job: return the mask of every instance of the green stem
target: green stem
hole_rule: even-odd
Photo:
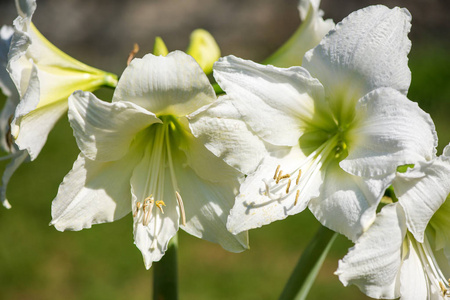
[[[178,268],[177,257],[178,239],[176,234],[170,241],[167,250],[162,258],[159,262],[154,263],[153,270],[153,300],[178,300]]]
[[[318,231],[302,254],[282,293],[279,300],[301,300],[305,299],[311,287],[314,282],[326,256],[337,235],[338,234],[323,226],[321,226]]]

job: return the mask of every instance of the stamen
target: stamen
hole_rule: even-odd
[[[299,182],[302,172],[300,168],[299,171],[298,176],[296,180],[296,185],[300,184],[299,183]]]
[[[440,281],[439,280],[439,285],[441,290],[444,297],[446,296],[448,291],[444,284]]]
[[[274,181],[275,180],[277,179],[277,175],[280,168],[280,165],[277,166],[274,176],[273,177]]]
[[[142,208],[143,208],[144,215],[143,218],[143,225],[146,226],[149,224],[151,214],[154,201],[152,195],[146,198],[145,197],[144,203]]]
[[[134,219],[136,217],[142,205],[142,204],[141,202],[137,202],[136,205],[136,209],[133,215]]]
[[[291,179],[289,179],[286,190],[286,194],[290,193],[289,192],[289,190],[291,183]]]
[[[294,206],[296,205],[299,197],[299,194],[300,190],[297,190],[295,199]]]
[[[135,43],[132,50],[129,54],[127,61],[127,67],[131,62],[134,57],[135,57],[139,50],[139,47],[137,43]]]
[[[166,206],[163,200],[159,200],[155,202],[155,204],[160,210],[163,215],[164,213],[162,206]]]
[[[181,222],[184,227],[186,224],[186,219],[184,207],[182,199],[177,190],[176,192],[176,196],[180,210],[181,218]]]
[[[282,170],[280,170],[277,177],[276,182],[277,185],[281,179],[282,174]]]

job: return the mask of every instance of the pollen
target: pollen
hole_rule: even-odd
[[[301,169],[299,169],[298,176],[296,180],[296,185],[300,184],[299,183],[300,178],[302,173]]]
[[[276,180],[278,176],[277,175],[280,168],[280,165],[278,165],[275,171],[275,173],[273,177],[274,180]]]
[[[299,196],[300,190],[297,190],[295,199],[294,204],[294,206],[297,204]]]
[[[290,187],[291,183],[291,179],[289,179],[286,189],[286,194],[290,193],[289,192]]]
[[[439,281],[439,285],[441,290],[444,297],[450,293],[447,292],[449,292],[445,286],[441,281]]]
[[[163,200],[159,200],[155,202],[155,204],[160,210],[163,215],[164,213],[162,206],[166,206]]]
[[[133,214],[134,218],[138,217],[139,219],[142,216],[142,225],[147,226],[150,222],[151,218],[153,209],[153,206],[155,206],[160,210],[162,214],[164,214],[163,207],[164,206],[166,206],[163,200],[156,200],[155,202],[153,195],[150,195],[150,196],[144,199],[143,203],[138,201],[137,203],[136,201],[136,208]],[[142,210],[142,215],[138,213]]]

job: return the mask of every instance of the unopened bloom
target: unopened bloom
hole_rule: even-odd
[[[302,60],[305,53],[319,44],[322,39],[335,25],[332,19],[323,20],[323,11],[319,9],[320,4],[320,0],[300,0],[298,7],[299,12],[302,23],[292,36],[277,51],[264,61],[264,63],[274,65],[278,67],[283,67],[298,66],[302,64]]]
[[[200,141],[190,131],[187,115],[216,100],[214,91],[205,74],[193,58],[177,50],[166,57],[148,54],[141,59],[134,59],[121,76],[111,103],[101,101],[92,94],[79,91],[69,98],[69,119],[81,153],[70,172],[65,178],[52,205],[52,224],[59,230],[81,230],[94,224],[114,221],[131,212],[133,217],[135,243],[142,253],[146,267],[150,268],[153,261],[160,260],[167,248],[168,243],[180,227],[192,235],[221,244],[225,249],[236,252],[247,248],[247,233],[234,236],[226,228],[226,220],[234,201],[242,175],[208,151]]]
[[[410,13],[405,9],[373,6],[352,13],[327,34],[317,47],[306,53],[302,66],[285,69],[261,65],[231,56],[221,59],[215,66],[214,76],[227,95],[194,117],[191,124],[194,134],[203,140],[209,149],[228,163],[248,175],[241,188],[228,222],[229,229],[235,233],[264,225],[297,213],[308,207],[322,224],[354,240],[374,222],[376,208],[386,188],[394,178],[397,166],[415,162],[423,157],[433,157],[436,133],[430,117],[406,97],[411,77],[407,64],[410,42],[407,37],[410,27]]]

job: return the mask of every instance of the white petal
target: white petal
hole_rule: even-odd
[[[253,172],[262,160],[268,153],[267,148],[269,145],[259,138],[248,126],[245,122],[241,120],[241,116],[230,100],[226,97],[220,97],[219,100],[189,116],[189,125],[193,133],[206,148],[231,166],[239,170],[245,174],[249,174]]]
[[[325,129],[332,126],[329,122],[328,114],[323,112],[325,103],[322,85],[316,79],[312,78],[306,70],[300,67],[285,69],[278,68],[271,66],[265,66],[231,56],[227,56],[215,63],[214,76],[221,87],[230,97],[244,120],[256,134],[266,141],[275,145],[288,146],[296,145],[303,131],[304,127],[313,125],[317,127]]]
[[[7,99],[1,111],[0,116],[0,145],[4,152],[10,152],[14,151],[12,143],[11,130],[11,126],[10,124],[14,115],[15,109],[16,109],[19,98],[17,91]]]
[[[340,23],[336,25],[336,29],[330,31],[316,48],[307,52],[303,61],[303,66],[324,85],[327,95],[332,95],[341,90],[350,88],[360,92],[357,98],[361,97],[368,92],[380,87],[391,87],[406,95],[411,81],[411,74],[407,64],[408,60],[407,55],[411,47],[411,43],[407,36],[411,26],[411,15],[407,10],[396,7],[392,9],[379,5],[365,8],[352,13]]]
[[[129,149],[131,143],[135,138],[137,133],[152,124],[161,122],[154,114],[130,102],[119,102],[111,103],[102,101],[97,98],[91,93],[87,92],[77,91],[69,98],[69,120],[74,132],[78,146],[85,156],[90,159],[100,161],[110,161],[119,159],[125,155]]]
[[[13,155],[12,159],[5,169],[2,176],[2,184],[0,188],[0,200],[5,207],[9,209],[11,206],[6,198],[6,194],[7,186],[11,177],[18,168],[28,157],[28,153],[25,151],[18,151],[13,154]]]
[[[352,175],[342,170],[337,163],[331,162],[324,173],[325,175],[324,182],[321,187],[320,196],[311,200],[308,206],[317,219],[325,226],[346,236],[353,241],[369,228],[375,219],[377,206],[386,189],[389,184],[389,180],[364,179],[360,177]]]
[[[142,253],[146,268],[149,269],[154,261],[159,261],[162,257],[167,249],[170,239],[175,235],[178,230],[178,225],[179,213],[174,191],[169,172],[165,172],[165,176],[161,178],[156,174],[149,174],[153,162],[152,157],[151,149],[146,148],[143,158],[136,166],[131,177],[131,182],[133,194],[132,205],[133,217],[134,239],[136,245]],[[163,214],[156,206],[153,206],[151,213],[148,217],[148,224],[143,222],[145,222],[142,210],[136,214],[136,203],[139,202],[143,205],[146,198],[151,196],[152,193],[155,200],[163,200],[165,205]],[[149,190],[150,181],[158,180],[159,191],[159,193],[155,190]],[[147,147],[152,145],[148,142]]]
[[[19,15],[25,18],[31,18],[36,8],[36,0],[15,0],[17,10]]]
[[[239,182],[236,176],[234,181],[220,182],[212,182],[200,177],[190,167],[184,167],[181,161],[174,160],[175,168],[178,184],[180,194],[184,203],[186,218],[186,226],[181,226],[185,231],[197,237],[220,244],[225,249],[232,252],[240,252],[248,248],[248,238],[246,232],[234,235],[227,230],[226,226],[227,218],[233,205],[239,186]],[[209,166],[220,173],[220,167],[216,169],[215,165]]]
[[[80,230],[85,228],[89,228],[94,224],[110,222],[121,218],[131,211],[131,193],[130,180],[134,166],[139,158],[132,150],[130,154],[117,161],[111,162],[99,162],[90,160],[80,154],[72,169],[65,177],[58,190],[58,193],[52,204],[52,218],[51,225],[54,225],[56,229],[61,231],[68,230]]]
[[[6,68],[8,61],[8,54],[12,37],[13,32],[14,32],[12,27],[3,25],[0,30],[0,87],[2,91],[6,96],[10,96],[12,92],[16,90],[16,88],[10,77],[9,73],[8,73]]]
[[[206,148],[201,139],[196,138],[190,131],[188,120],[186,117],[180,117],[178,121],[183,131],[182,141],[176,146],[183,151],[187,159],[182,164],[186,164],[195,171],[198,176],[205,180],[212,182],[219,182],[234,181],[239,177],[244,176],[240,172],[226,164],[223,160],[219,158]]]
[[[399,281],[399,273],[402,261],[402,245],[406,232],[405,217],[400,206],[396,205],[389,205],[384,207],[372,226],[361,236],[343,259],[339,261],[339,267],[335,274],[339,276],[340,281],[346,286],[350,284],[355,284],[367,295],[374,298],[386,298],[390,299],[399,297],[398,291]]]
[[[22,109],[21,104],[28,101],[26,97],[25,97],[18,106],[15,113],[15,118],[12,123],[11,132],[15,140],[15,142],[21,150],[27,150],[30,156],[31,160],[34,160],[39,154],[47,139],[49,133],[60,118],[67,110],[68,106],[66,101],[60,101],[34,110],[24,115],[22,114],[21,109]]]
[[[133,59],[129,66],[125,70],[120,79],[113,97],[113,102],[118,101],[130,101],[158,115],[169,114],[177,116],[183,116],[193,112],[199,108],[214,101],[216,98],[214,91],[208,79],[198,64],[191,56],[179,51],[175,51],[165,56],[156,56],[149,54],[140,59]]]
[[[398,165],[412,164],[418,161],[428,160],[435,157],[437,138],[433,123],[429,115],[420,109],[416,103],[412,102],[396,90],[385,88],[375,90],[359,100],[356,109],[356,119],[348,133],[348,157],[341,162],[340,166],[349,173],[359,176],[368,177],[381,176],[394,173]]]
[[[406,253],[400,272],[400,289],[401,299],[407,300],[408,299],[432,299],[427,297],[427,287],[428,281],[426,277],[424,272],[424,268],[416,250],[410,240],[411,239],[406,239],[407,247],[410,250]]]
[[[414,169],[409,169],[404,173],[397,173],[397,177],[393,182],[395,193],[405,211],[408,229],[412,232],[417,241],[422,243],[424,239],[424,232],[430,220],[435,213],[444,202],[450,192],[450,161],[439,158],[430,162],[419,162]]]
[[[230,231],[235,234],[247,230],[260,227],[275,221],[284,219],[289,216],[303,211],[311,198],[319,196],[319,189],[322,182],[322,175],[320,170],[311,173],[306,189],[300,189],[295,185],[296,177],[293,177],[293,181],[290,186],[289,194],[286,193],[287,185],[285,181],[274,187],[268,194],[265,181],[270,184],[277,169],[277,166],[280,165],[284,175],[295,171],[295,167],[299,165],[305,157],[298,147],[294,147],[290,149],[287,147],[279,147],[278,153],[274,152],[272,157],[266,157],[258,169],[254,173],[247,176],[240,189],[240,194],[236,197],[236,201],[228,219],[227,226]],[[295,201],[297,188],[300,191],[297,203]],[[305,173],[301,178],[307,178]]]

